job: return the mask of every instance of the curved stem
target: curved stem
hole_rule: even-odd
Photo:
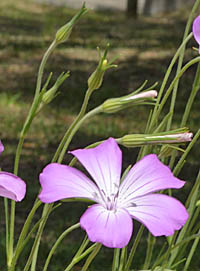
[[[80,227],[80,223],[78,223],[74,225],[69,228],[63,232],[57,240],[52,248],[49,253],[44,266],[43,271],[47,271],[48,266],[50,262],[51,258],[53,255],[56,249],[60,243],[64,238],[67,234],[76,229]]]
[[[87,271],[89,266],[98,253],[102,246],[102,244],[98,243],[97,244],[95,248],[89,256],[86,261],[83,267],[82,266],[82,271]]]
[[[97,245],[97,243],[94,244],[90,247],[83,253],[79,256],[78,257],[74,257],[72,261],[66,268],[64,271],[70,271],[74,265],[80,261],[90,253],[94,250]]]
[[[144,225],[141,225],[136,237],[136,238],[130,252],[127,263],[125,267],[124,271],[129,271],[134,255],[138,245],[143,233],[144,229]]]
[[[67,139],[72,132],[77,123],[79,122],[84,115],[85,114],[89,99],[92,93],[90,89],[88,89],[84,98],[84,100],[80,111],[78,115],[69,128],[66,132],[60,143],[54,156],[52,160],[52,162],[55,162],[58,158],[62,150]]]
[[[98,107],[90,111],[77,123],[76,124],[71,131],[71,132],[68,136],[66,140],[62,150],[60,154],[58,159],[58,163],[61,163],[65,154],[66,151],[74,135],[80,127],[85,120],[101,112],[102,110],[101,111],[101,106]]]
[[[157,112],[161,98],[163,94],[164,89],[167,83],[169,76],[171,73],[172,69],[182,50],[188,41],[192,38],[193,34],[194,33],[190,33],[187,38],[183,41],[181,45],[178,49],[176,53],[172,59],[170,64],[168,68],[164,78],[156,100],[156,105],[153,112],[151,122],[148,129],[148,132],[152,131],[153,126],[155,123],[157,117]]]

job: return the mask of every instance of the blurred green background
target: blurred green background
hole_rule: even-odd
[[[152,17],[140,16],[136,19],[126,16],[125,12],[113,11],[91,11],[81,19],[80,23],[76,26],[68,42],[60,45],[50,58],[45,69],[44,81],[52,70],[53,74],[52,85],[61,72],[71,70],[71,75],[60,89],[60,95],[49,105],[42,112],[34,121],[30,131],[27,136],[20,162],[19,175],[27,181],[28,191],[27,198],[30,199],[18,204],[16,226],[18,232],[23,224],[24,218],[38,192],[38,176],[44,166],[49,163],[66,129],[74,119],[80,108],[87,86],[87,79],[96,67],[98,60],[97,45],[103,50],[108,42],[111,46],[108,56],[111,60],[113,56],[120,54],[117,62],[118,68],[110,70],[105,74],[104,82],[101,88],[93,93],[88,109],[94,108],[108,98],[121,96],[131,92],[147,80],[149,86],[155,82],[161,83],[168,65],[181,42],[189,10],[183,8],[180,10]],[[0,137],[5,146],[5,151],[1,158],[1,168],[6,171],[12,171],[15,152],[20,132],[34,94],[38,68],[42,57],[46,49],[51,43],[58,28],[64,24],[77,12],[72,9],[50,5],[39,4],[29,0],[1,0],[0,5]],[[117,114],[96,116],[82,127],[71,143],[70,149],[84,147],[93,142],[110,137],[119,137],[128,133],[143,133],[151,106],[141,106],[126,110]],[[42,240],[41,251],[41,256],[45,256],[48,250],[59,235],[65,228],[78,221],[81,214],[85,209],[86,205],[79,203],[75,204],[63,204],[50,218]],[[67,264],[85,234],[80,230],[69,236],[58,250],[49,270],[61,271]],[[173,122],[173,128],[178,128],[180,123],[184,108],[192,87],[196,66],[192,66],[181,80],[175,110],[175,118]],[[180,177],[189,181],[183,191],[184,195],[190,190],[199,168],[199,144],[191,153]],[[95,260],[92,271],[108,271],[111,264],[112,256],[112,250],[103,248],[100,257]],[[200,97],[195,101],[188,124],[192,132],[196,132],[200,125]],[[124,167],[134,162],[138,149],[123,149],[124,159]],[[146,244],[145,237],[134,261],[136,268],[142,263]],[[196,45],[193,39],[189,44],[186,52],[184,63],[198,54],[191,47]],[[4,227],[3,213],[1,216],[1,235],[3,235]],[[40,256],[38,270],[42,270],[44,262]],[[0,255],[1,267],[4,263],[4,255],[2,251]],[[158,249],[164,239],[158,238]],[[198,264],[194,259],[193,263],[195,271]],[[69,161],[70,156],[66,155],[65,162]],[[135,222],[135,233],[139,225]],[[2,237],[0,242],[4,246],[4,238]],[[23,267],[24,258],[20,262]],[[74,270],[81,270],[77,266]],[[174,69],[171,78],[175,75]],[[28,256],[28,248],[25,256]]]

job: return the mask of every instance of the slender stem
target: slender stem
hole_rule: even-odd
[[[100,250],[102,246],[102,244],[98,243],[97,244],[95,248],[89,256],[86,261],[83,267],[82,266],[82,271],[87,271],[89,266]]]
[[[56,41],[54,40],[49,47],[45,53],[41,62],[38,72],[38,74],[36,86],[36,90],[35,95],[38,96],[41,88],[42,79],[44,70],[44,68],[48,59],[50,55],[53,51],[57,45]]]
[[[193,139],[187,147],[184,153],[181,157],[181,158],[177,164],[173,171],[173,173],[176,177],[178,175],[180,171],[187,156],[190,151],[194,145],[195,143],[198,139],[200,135],[200,128],[195,135]]]
[[[177,239],[176,244],[181,242],[185,236],[187,232],[189,224],[192,218],[195,208],[196,198],[197,200],[199,190],[200,182],[200,171],[197,178],[197,181],[198,185],[196,190],[197,191],[195,191],[191,200],[190,205],[188,209],[189,217],[183,228],[181,230]],[[179,251],[179,247],[178,249],[177,247],[171,256],[168,262],[168,267],[170,268],[176,258],[177,255]]]
[[[185,264],[183,271],[187,271],[189,270],[189,266],[191,262],[194,252],[195,253],[197,245],[198,245],[200,238],[200,236],[195,239],[193,244],[191,248]],[[200,230],[199,228],[198,234],[200,235]]]
[[[148,237],[148,244],[146,256],[145,261],[143,268],[144,269],[148,269],[150,265],[153,252],[153,250],[155,243],[156,239],[155,241],[155,237],[153,237],[149,232]]]
[[[24,240],[29,229],[29,227],[32,221],[32,219],[35,213],[38,208],[42,203],[41,201],[38,201],[37,204],[34,205],[27,218],[24,225],[20,235],[18,241],[15,251],[15,254],[13,258],[12,259],[11,266],[9,270],[9,271],[13,271],[16,263],[21,251],[21,249],[20,249]]]
[[[127,253],[127,249],[125,246],[122,250],[121,255],[119,269],[119,271],[123,271],[124,270],[125,262]]]
[[[120,249],[119,248],[115,248],[114,251],[113,262],[112,267],[112,271],[118,271],[119,263]]]
[[[74,135],[80,127],[85,120],[101,112],[101,106],[98,107],[90,111],[81,119],[80,119],[78,123],[76,123],[76,124],[71,132],[68,136],[61,152],[58,159],[58,163],[61,163],[68,147]]]
[[[186,106],[185,109],[181,123],[181,127],[184,127],[185,126],[189,116],[191,109],[193,103],[197,93],[199,91],[200,87],[200,63],[198,63],[197,69],[194,82],[192,90]]]
[[[94,250],[97,245],[97,243],[94,244],[90,247],[83,253],[79,256],[78,257],[74,257],[72,261],[66,268],[64,271],[70,271],[74,265],[80,261],[90,253]]]
[[[136,237],[136,238],[130,252],[127,263],[125,267],[124,271],[129,271],[134,255],[138,245],[143,233],[144,229],[144,225],[141,225]]]
[[[49,253],[44,266],[43,271],[47,271],[48,266],[50,262],[51,258],[53,255],[56,249],[60,243],[65,237],[67,234],[76,229],[80,227],[80,223],[78,223],[74,225],[64,231],[59,237],[53,246]]]
[[[169,76],[176,61],[181,52],[182,49],[191,38],[193,35],[191,32],[188,36],[182,43],[178,49],[176,53],[172,59],[170,64],[168,68],[164,78],[156,100],[156,105],[154,109],[151,122],[149,126],[148,132],[152,131],[153,125],[154,125],[157,118],[157,109],[158,111],[160,101],[163,94],[164,89],[168,80]]]
[[[50,213],[52,208],[48,208],[46,212],[44,213],[46,214],[41,217],[44,218],[44,223],[40,224],[40,226],[35,239],[34,242],[33,246],[30,253],[29,257],[23,270],[24,271],[28,271],[30,267],[32,260],[33,262],[34,253],[38,245],[38,241],[41,237],[42,232],[47,219],[48,219],[48,217]],[[52,207],[52,204],[48,204],[51,205]]]
[[[80,111],[76,118],[73,122],[69,128],[66,132],[60,143],[54,156],[52,161],[55,162],[58,158],[63,148],[66,141],[76,125],[81,119],[84,115],[86,111],[89,99],[92,93],[90,89],[88,89],[84,98],[84,100]]]
[[[4,198],[4,203],[5,215],[6,231],[6,250],[7,262],[8,264],[9,256],[9,216],[8,203],[8,199],[6,198]]]

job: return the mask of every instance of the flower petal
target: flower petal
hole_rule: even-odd
[[[40,175],[40,181],[42,188],[42,190],[39,197],[42,202],[49,203],[54,202],[61,199],[77,197],[84,198],[88,198],[95,201],[98,196],[99,191],[95,184],[86,176],[83,173],[76,169],[68,166],[55,163],[53,163],[46,166],[43,171]]]
[[[121,202],[123,207],[126,202],[131,201],[136,197],[142,196],[146,194],[164,189],[173,188],[180,188],[186,183],[178,179],[179,178],[174,177],[171,171],[167,166],[160,162],[156,155],[151,154],[146,156],[134,165],[125,178],[119,189],[119,202]]]
[[[102,205],[96,204],[88,208],[87,210],[83,215],[80,220],[81,227],[86,230],[89,238],[92,242],[96,242],[101,243],[106,246],[112,248],[120,248],[125,247],[128,243],[131,237],[133,228],[132,218],[125,209],[109,210],[105,209]]]
[[[81,149],[70,152],[76,156],[78,160],[79,160],[88,171],[100,189],[104,191],[104,193],[108,196],[115,194],[118,190],[120,179],[121,172],[122,156],[121,151],[116,142],[113,138],[109,138],[109,139],[105,141],[96,147],[89,149]]]
[[[0,139],[0,154],[4,151],[4,147]]]
[[[24,181],[15,175],[7,172],[1,171],[0,174],[0,196],[8,198],[16,201],[20,201],[24,198],[26,191],[26,185]]]
[[[173,234],[175,230],[178,230],[184,225],[188,218],[188,214],[185,208],[182,203],[175,199],[166,195],[156,194],[150,194],[142,197],[136,198],[134,201],[133,206],[127,207],[126,209],[132,217],[138,220],[145,225],[154,236],[159,236],[163,235],[168,236]]]
[[[193,29],[193,34],[195,39],[200,46],[200,16],[197,16],[194,21],[193,23],[193,27],[192,31]]]

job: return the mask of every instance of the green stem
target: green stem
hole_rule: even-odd
[[[80,127],[85,120],[101,112],[102,110],[101,111],[101,106],[98,107],[90,111],[81,119],[79,121],[73,128],[70,133],[66,139],[65,143],[61,152],[58,159],[58,163],[61,163],[68,147],[74,135]]]
[[[47,271],[48,266],[50,262],[51,258],[53,255],[56,249],[60,243],[65,237],[67,234],[76,229],[80,227],[80,223],[78,223],[74,225],[69,228],[62,233],[53,246],[49,253],[44,266],[43,271]]]
[[[181,45],[178,49],[176,53],[172,59],[170,64],[168,68],[164,78],[160,89],[158,93],[158,96],[156,100],[156,105],[154,109],[150,125],[149,126],[148,132],[152,131],[152,129],[156,121],[158,115],[157,113],[157,109],[158,111],[160,101],[163,94],[164,89],[166,85],[170,74],[174,65],[182,50],[193,35],[194,34],[190,33],[187,38],[183,41]]]
[[[197,0],[194,5],[187,21],[187,22],[184,33],[183,38],[183,43],[186,38],[187,37],[191,27],[192,22],[194,18],[194,15],[199,5],[200,1],[200,0]],[[170,108],[170,112],[173,112],[174,110],[175,103],[177,94],[177,92],[179,84],[179,80],[178,79],[176,83],[174,86],[171,103]],[[178,74],[181,70],[182,65],[185,52],[186,43],[181,50],[178,63],[176,75],[178,75]],[[171,115],[168,122],[167,129],[168,130],[170,130],[171,126],[172,119],[173,115]]]
[[[35,94],[33,102],[30,110],[26,120],[23,127],[20,137],[16,152],[14,167],[14,175],[18,175],[19,162],[25,137],[25,135],[27,132],[29,128],[34,117],[35,113],[40,101],[40,91],[43,73],[44,68],[47,60],[49,56],[55,47],[56,45],[55,40],[50,46],[44,56],[42,60],[39,68],[37,82]],[[10,225],[9,241],[8,246],[8,267],[10,266],[13,256],[14,235],[15,214],[15,201],[11,201]]]
[[[74,257],[72,261],[66,268],[64,271],[70,271],[74,265],[80,261],[90,253],[94,250],[97,245],[97,243],[94,244],[90,247],[83,253],[79,256],[78,257]]]
[[[9,257],[9,216],[8,203],[8,199],[6,198],[4,198],[4,203],[5,215],[6,231],[6,249],[7,263],[8,265]]]
[[[112,271],[118,271],[119,263],[120,249],[119,248],[115,248],[114,251],[113,262],[112,267]]]
[[[24,271],[28,271],[30,267],[31,263],[32,262],[34,257],[34,253],[38,245],[38,241],[41,237],[42,232],[47,219],[48,219],[48,217],[50,213],[52,208],[48,208],[45,213],[45,216],[43,211],[43,215],[42,218],[44,218],[44,223],[41,223],[38,231],[33,244],[29,257],[23,270]],[[48,204],[51,205],[52,207],[52,204]]]
[[[155,237],[153,237],[149,232],[148,237],[148,245],[146,255],[145,262],[143,268],[144,269],[148,269],[150,265],[153,252],[153,250],[155,243],[156,240]]]
[[[188,209],[189,217],[183,228],[181,230],[177,239],[176,244],[181,242],[185,236],[187,232],[189,224],[192,218],[195,208],[196,198],[197,200],[199,190],[200,182],[200,172],[197,178],[197,181],[198,185],[195,192],[194,193],[190,203],[190,205]],[[179,251],[179,248],[177,248],[173,253],[170,258],[168,262],[168,267],[170,268],[177,256]]]
[[[185,264],[183,271],[187,271],[189,270],[189,266],[191,262],[194,252],[195,253],[197,245],[198,245],[200,238],[200,236],[195,239],[193,244],[191,248]],[[200,235],[200,230],[199,228],[198,234]]]
[[[136,237],[136,238],[130,252],[127,263],[125,267],[124,271],[129,271],[134,255],[138,245],[143,233],[144,229],[144,225],[141,225]]]
[[[200,87],[200,63],[198,63],[197,69],[194,82],[192,90],[186,106],[185,109],[181,123],[181,127],[184,127],[186,125],[191,109],[193,103],[197,93],[199,91]]]
[[[188,154],[198,139],[200,135],[200,128],[195,135],[193,139],[187,147],[184,153],[181,157],[181,158],[177,164],[173,171],[173,173],[176,177],[178,175],[181,169]]]
[[[87,270],[89,266],[100,250],[102,246],[102,244],[98,243],[97,244],[95,248],[89,256],[86,261],[84,265],[81,270],[82,271],[87,271]]]
[[[125,246],[122,250],[120,260],[119,271],[123,271],[124,269],[125,263],[126,261],[127,249]]]
[[[61,153],[65,143],[69,136],[72,132],[74,128],[84,115],[86,111],[89,99],[92,93],[90,89],[88,89],[85,95],[83,103],[80,111],[78,115],[69,128],[66,132],[60,143],[54,156],[52,160],[54,162],[58,160],[59,158],[60,153]]]
[[[12,259],[11,266],[9,270],[10,271],[14,271],[14,270],[16,263],[21,251],[21,249],[20,249],[29,229],[30,225],[32,221],[32,219],[35,213],[38,208],[42,203],[41,201],[38,201],[37,204],[34,205],[26,220],[20,235],[18,241],[15,251],[15,254],[13,258]]]

